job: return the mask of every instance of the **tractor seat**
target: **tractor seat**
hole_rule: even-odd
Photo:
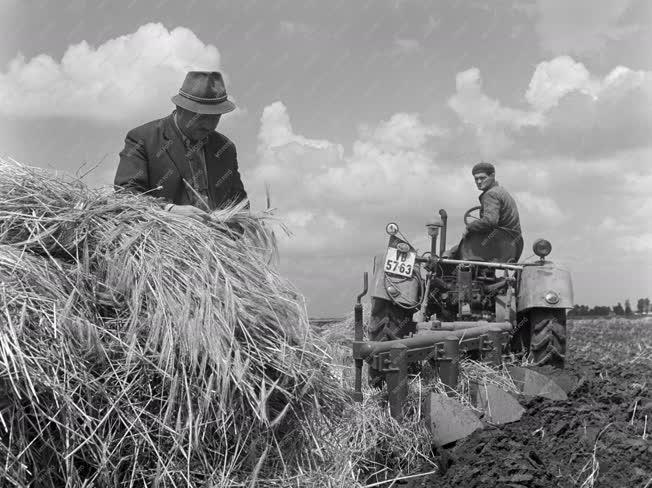
[[[464,236],[457,249],[458,259],[475,261],[498,262],[504,263],[517,262],[521,255],[523,247],[523,239],[519,236],[516,240],[511,236],[509,232],[498,229],[488,233],[472,232]]]

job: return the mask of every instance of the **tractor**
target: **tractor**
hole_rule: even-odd
[[[491,361],[498,365],[508,355],[526,365],[563,369],[566,349],[566,310],[573,307],[573,290],[569,271],[547,259],[553,248],[548,240],[538,238],[532,246],[537,259],[529,262],[511,262],[506,256],[513,255],[514,240],[499,230],[488,234],[472,233],[464,235],[452,252],[446,250],[448,213],[442,209],[426,226],[430,241],[430,250],[420,253],[401,232],[394,221],[386,225],[388,240],[385,251],[375,256],[370,288],[365,273],[365,290],[358,298],[353,355],[356,362],[356,396],[361,399],[361,373],[363,361],[368,363],[368,378],[371,386],[381,388],[386,382],[393,414],[400,417],[400,402],[406,393],[407,375],[430,362],[443,381],[453,388],[457,380],[456,364],[460,357]],[[361,298],[369,289],[371,297],[371,306],[367,341],[363,337]],[[477,217],[480,207],[473,207],[464,214],[464,224]],[[520,375],[530,382],[535,372],[526,371]]]

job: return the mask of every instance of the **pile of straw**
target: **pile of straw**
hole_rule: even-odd
[[[310,332],[304,302],[292,286],[275,271],[273,237],[266,222],[269,217],[244,211],[241,206],[212,213],[205,223],[165,213],[152,198],[89,189],[80,183],[8,161],[0,161],[0,475],[8,486],[250,486],[266,478],[268,485],[288,486],[332,457],[323,441],[337,429],[333,419],[341,419],[347,398],[328,370],[330,359]]]
[[[275,269],[276,252],[269,214],[244,211],[242,205],[212,213],[204,223],[166,213],[152,198],[87,188],[77,180],[57,177],[46,171],[0,160],[0,477],[7,486],[133,487],[328,486],[388,486],[418,470],[433,468],[431,439],[418,413],[422,391],[419,380],[412,381],[408,403],[414,406],[402,424],[391,419],[383,394],[366,389],[364,404],[353,404],[344,391],[352,389],[352,318],[316,334],[310,329],[303,299]]]

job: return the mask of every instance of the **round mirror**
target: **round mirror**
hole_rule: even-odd
[[[398,233],[399,229],[397,224],[392,222],[386,225],[386,230],[387,234],[392,235],[394,235]]]

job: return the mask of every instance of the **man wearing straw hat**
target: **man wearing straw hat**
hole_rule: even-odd
[[[177,108],[168,117],[147,123],[128,132],[114,181],[116,187],[162,199],[167,210],[177,214],[200,219],[209,211],[245,200],[247,196],[238,168],[236,149],[232,141],[215,130],[223,114],[233,111],[236,106],[228,99],[221,72],[192,71],[187,74],[179,93],[170,98]]]

